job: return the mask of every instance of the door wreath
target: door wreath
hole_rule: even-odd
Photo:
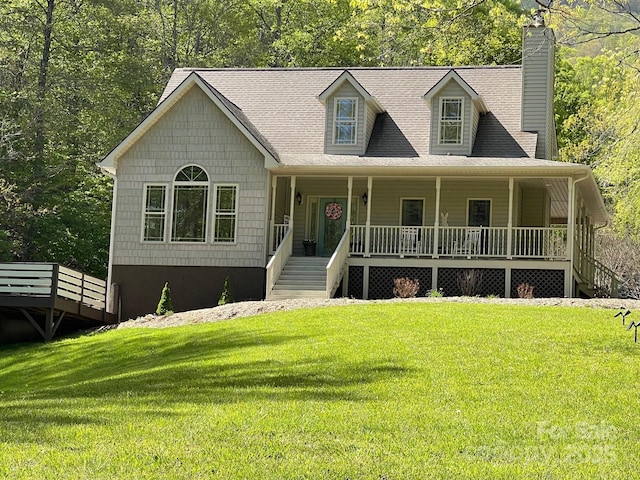
[[[341,218],[342,214],[342,207],[338,202],[333,202],[326,205],[325,212],[326,217],[331,220],[337,220]]]

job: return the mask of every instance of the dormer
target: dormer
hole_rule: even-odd
[[[430,145],[430,154],[437,155],[460,155],[467,156],[471,154],[475,140],[480,115],[489,111],[482,97],[454,70],[450,70],[422,97],[431,107]]]
[[[384,111],[379,103],[353,76],[349,71],[345,70],[335,81],[317,97],[325,106],[325,129],[324,152],[330,154],[361,155],[365,153],[377,115]]]

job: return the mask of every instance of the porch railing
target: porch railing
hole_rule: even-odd
[[[273,224],[272,239],[272,243],[270,251],[272,254],[276,251],[282,242],[289,228],[289,224]]]
[[[619,281],[614,271],[576,247],[576,252],[574,262],[574,271],[576,272],[578,279],[586,284],[588,288],[593,289],[589,293],[598,297],[604,297],[617,298],[619,293]]]
[[[293,250],[293,233],[292,229],[288,229],[284,237],[273,255],[269,261],[266,268],[266,285],[267,299],[269,299],[270,292],[272,291],[287,261],[291,257]]]
[[[366,240],[366,226],[362,225],[351,226],[350,255],[356,255],[415,257],[425,256],[483,258],[522,258],[556,260],[568,260],[567,247],[567,227],[515,227],[511,229],[511,243],[509,244],[509,227],[439,227],[437,245],[435,245],[435,227],[370,226],[368,246]]]
[[[344,270],[349,253],[349,240],[351,236],[349,227],[348,226],[326,267],[326,290],[327,298],[331,298],[337,289],[344,272]]]
[[[507,247],[508,228],[504,227],[440,227],[439,246],[438,252],[440,256],[447,257],[458,257],[462,256],[473,257],[504,257],[508,256]]]
[[[433,252],[434,227],[378,226],[370,226],[370,239],[368,253],[366,250],[365,238],[366,230],[359,226],[360,227],[352,227],[358,231],[358,239],[352,238],[352,245],[356,247],[357,251],[371,255],[397,255],[401,257],[410,256],[431,256]]]
[[[513,256],[521,258],[540,258],[556,260],[568,259],[567,244],[567,231],[566,227],[518,227],[513,229]]]

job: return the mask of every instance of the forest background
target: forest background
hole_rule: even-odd
[[[4,0],[0,5],[0,261],[53,261],[105,278],[108,258],[112,180],[98,171],[96,164],[153,109],[172,70],[177,67],[255,67],[484,65],[521,63],[522,26],[540,5],[534,1],[496,0]],[[611,228],[600,230],[600,258],[624,279],[626,294],[640,299],[640,105],[640,0],[585,0],[546,4],[546,23],[555,29],[559,47],[556,65],[556,121],[559,135],[560,159],[592,165],[612,215]]]

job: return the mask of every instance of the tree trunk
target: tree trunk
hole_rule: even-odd
[[[36,164],[34,174],[38,178],[42,177],[44,162],[45,132],[44,114],[47,89],[47,78],[50,60],[55,0],[47,0],[45,21],[43,29],[43,45],[38,78],[35,114],[35,139],[34,143]]]

